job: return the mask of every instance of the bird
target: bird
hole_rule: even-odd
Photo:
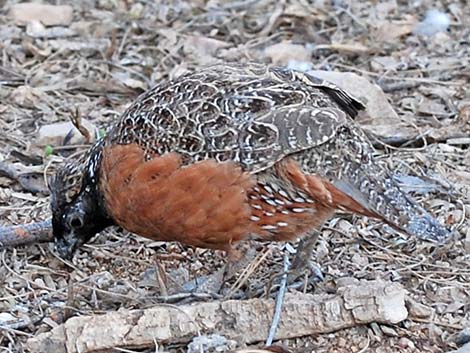
[[[190,246],[226,251],[229,259],[236,259],[235,244],[249,240],[285,242],[301,239],[301,247],[293,267],[303,264],[310,255],[322,225],[339,210],[377,219],[404,233],[432,242],[442,243],[451,236],[451,231],[402,190],[388,169],[374,157],[375,151],[367,134],[354,119],[365,106],[361,101],[333,84],[301,71],[257,63],[239,64],[224,63],[205,67],[159,83],[153,88],[139,96],[113,124],[105,136],[96,142],[82,157],[67,162],[59,168],[50,182],[53,232],[57,250],[62,257],[70,258],[78,248],[107,227],[115,225],[141,236],[160,241],[175,241]]]

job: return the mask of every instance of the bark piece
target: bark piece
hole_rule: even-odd
[[[215,333],[237,341],[241,344],[250,344],[265,340],[271,321],[275,302],[270,299],[252,299],[240,301],[235,300],[207,302],[178,306],[163,305],[141,310],[121,310],[103,315],[75,317],[49,332],[41,334],[28,340],[27,347],[32,352],[82,353],[105,352],[114,348],[137,349],[152,347],[154,342],[165,343],[185,343],[198,334],[206,334]],[[372,322],[394,324],[407,318],[408,314],[405,305],[405,290],[397,283],[374,281],[362,281],[355,285],[347,286],[339,289],[336,295],[324,294],[318,295],[291,293],[286,295],[276,340],[330,332]]]

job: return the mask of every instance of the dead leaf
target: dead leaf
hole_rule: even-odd
[[[370,53],[374,50],[360,43],[355,42],[351,42],[349,43],[335,43],[315,46],[315,49],[326,49],[342,53],[348,55],[360,55]]]
[[[409,20],[407,21],[399,21],[394,22],[388,21],[384,21],[379,24],[377,29],[373,33],[373,37],[376,41],[381,42],[393,42],[400,38],[405,36],[411,34],[416,22],[417,21]]]

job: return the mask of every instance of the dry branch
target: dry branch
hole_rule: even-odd
[[[176,306],[166,304],[143,310],[122,310],[103,315],[75,317],[49,332],[41,334],[29,340],[27,346],[31,352],[83,353],[104,352],[117,348],[128,349],[137,349],[153,347],[155,343],[186,343],[193,337],[199,334],[216,333],[244,344],[249,344],[264,341],[268,332],[274,309],[274,301],[270,299],[253,299],[241,301],[231,300],[227,301],[198,303],[190,305]],[[408,313],[405,307],[405,290],[397,283],[374,281],[359,281],[355,284],[339,288],[336,295],[326,294],[316,295],[296,293],[286,295],[280,322],[276,336],[277,340],[331,332],[361,324],[376,322],[391,324],[399,322],[407,318]]]
[[[24,225],[8,227],[0,227],[0,249],[42,242],[47,242],[52,241],[53,237],[52,230],[52,223],[50,219],[45,221]]]

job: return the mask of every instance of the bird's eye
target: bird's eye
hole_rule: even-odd
[[[72,215],[69,219],[68,223],[69,223],[70,228],[76,229],[81,228],[84,224],[82,218],[78,215]]]

